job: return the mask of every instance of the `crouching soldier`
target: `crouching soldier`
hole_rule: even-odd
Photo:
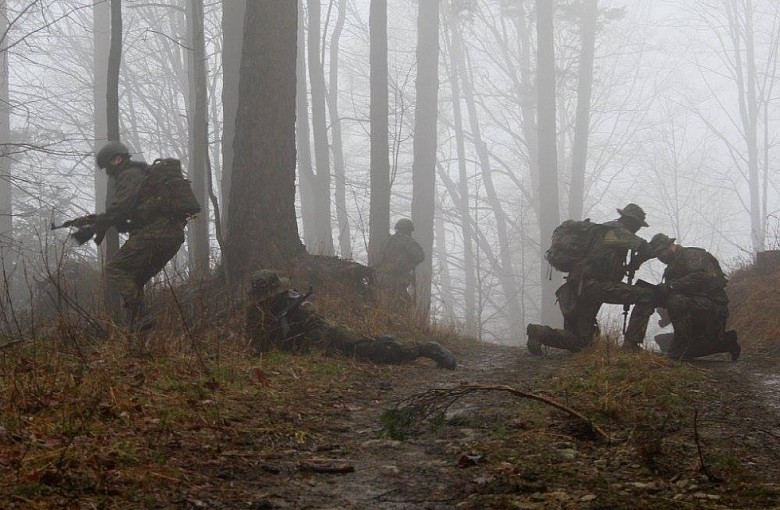
[[[245,323],[246,334],[256,352],[265,352],[276,349],[292,352],[306,352],[317,349],[327,354],[340,354],[378,363],[394,364],[410,362],[420,357],[431,358],[439,367],[454,370],[457,364],[453,354],[436,342],[401,344],[388,334],[374,339],[355,330],[328,320],[318,313],[311,302],[305,300],[310,293],[302,294],[292,289],[288,278],[280,278],[276,271],[262,270],[253,274]]]
[[[716,258],[704,249],[684,246],[675,243],[675,239],[660,233],[655,235],[649,243],[652,254],[667,266],[663,276],[663,282],[655,287],[657,305],[666,309],[675,332],[668,348],[668,356],[678,359],[691,359],[718,353],[729,353],[732,360],[738,360],[741,350],[735,330],[726,331],[728,316],[728,298],[725,291],[727,280]]]

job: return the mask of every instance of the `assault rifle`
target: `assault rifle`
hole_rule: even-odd
[[[101,244],[107,230],[107,225],[99,220],[98,214],[88,214],[65,222],[58,226],[52,221],[50,229],[55,230],[63,228],[72,228],[76,229],[69,235],[74,238],[80,246],[94,237],[97,245]]]
[[[309,290],[304,294],[300,294],[286,305],[275,317],[279,322],[283,321],[288,314],[292,312],[300,306],[307,298],[313,294],[313,287],[310,286]]]
[[[626,267],[627,273],[627,281],[628,285],[632,285],[635,274],[636,269],[634,265],[635,258],[637,255],[636,250],[631,250],[630,255],[629,263]],[[629,304],[623,304],[623,325],[622,332],[625,337],[627,326],[627,319],[630,306]]]

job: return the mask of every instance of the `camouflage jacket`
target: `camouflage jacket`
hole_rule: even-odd
[[[692,247],[681,247],[672,257],[669,261],[663,275],[664,281],[670,286],[670,292],[691,295],[706,296],[721,301],[726,300],[725,288],[727,284],[727,280],[716,258],[704,249]]]
[[[375,266],[377,271],[397,277],[403,277],[413,271],[419,264],[425,260],[425,254],[423,248],[409,235],[397,232],[386,240],[377,258]]]
[[[142,199],[144,185],[146,181],[146,164],[142,162],[137,162],[127,159],[121,165],[110,172],[115,178],[114,196],[105,213],[101,215],[103,220],[113,225],[117,225],[134,220],[134,212]]]
[[[635,271],[642,263],[650,258],[649,250],[647,242],[624,227],[616,220],[603,224],[611,228],[606,229],[602,237],[594,242],[586,257],[581,271],[574,272],[571,276],[575,278],[584,277],[590,279],[606,281],[621,281],[627,272],[626,261],[629,250],[636,253],[632,258],[632,267]]]

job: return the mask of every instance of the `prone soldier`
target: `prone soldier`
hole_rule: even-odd
[[[323,317],[306,298],[311,292],[302,294],[292,289],[289,280],[270,270],[261,270],[252,274],[248,308],[245,318],[245,332],[255,352],[266,352],[275,349],[292,352],[307,352],[316,348],[327,354],[341,354],[377,363],[394,364],[410,362],[420,357],[430,358],[441,368],[452,370],[458,365],[451,352],[436,342],[428,342],[408,344],[399,342],[389,335],[384,335],[378,338],[369,337],[349,327],[337,324]]]

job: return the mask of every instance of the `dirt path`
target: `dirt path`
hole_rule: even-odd
[[[451,387],[462,383],[507,384],[532,391],[544,387],[553,371],[564,361],[561,356],[540,360],[517,348],[483,345],[458,352],[460,367],[451,373],[418,363],[389,369],[359,381],[350,391],[328,395],[334,412],[322,424],[320,439],[307,448],[280,451],[277,457],[243,464],[247,470],[233,480],[251,500],[244,503],[250,508],[348,508],[403,509],[476,508],[618,508],[639,496],[643,502],[630,505],[636,508],[675,508],[683,502],[702,508],[754,508],[754,501],[741,506],[733,488],[698,477],[649,470],[633,461],[624,446],[598,447],[563,436],[549,438],[549,452],[526,452],[534,467],[508,490],[495,475],[502,469],[502,458],[481,457],[485,444],[495,440],[497,430],[517,421],[517,407],[511,397],[494,393],[462,401],[453,411],[469,418],[458,425],[447,425],[437,434],[427,434],[398,441],[381,437],[380,414],[400,400],[431,387]],[[749,361],[737,363],[703,361],[694,365],[713,374],[712,397],[702,409],[697,430],[707,442],[730,441],[747,457],[732,460],[756,467],[752,487],[765,493],[760,500],[779,503],[780,412],[769,404],[778,402],[777,388],[763,385],[768,369],[753,372]],[[538,481],[549,475],[541,471],[546,464],[562,471],[558,485]],[[207,508],[223,506],[218,498],[203,503]]]

